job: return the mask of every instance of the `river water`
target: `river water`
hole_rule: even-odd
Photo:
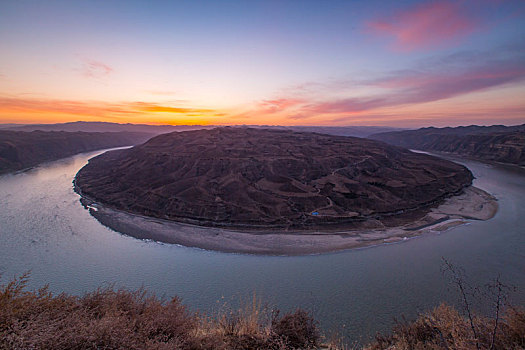
[[[299,306],[311,311],[325,330],[335,330],[352,341],[367,341],[378,331],[388,331],[392,325],[394,317],[415,317],[417,313],[438,305],[441,301],[456,302],[457,298],[441,271],[443,257],[465,270],[468,280],[475,285],[483,285],[499,274],[504,282],[518,287],[511,297],[514,303],[525,305],[525,169],[516,167],[489,165],[473,161],[457,160],[469,167],[476,177],[475,185],[498,197],[500,209],[494,218],[485,222],[474,222],[440,234],[433,234],[401,243],[335,253],[300,257],[266,256],[221,253],[139,240],[119,234],[103,226],[82,207],[72,185],[73,176],[92,157],[101,152],[92,152],[45,164],[29,171],[0,177],[0,272],[4,281],[31,270],[30,288],[37,288],[48,283],[52,291],[79,294],[107,285],[130,288],[144,287],[158,295],[168,297],[178,295],[191,309],[213,312],[227,304],[236,307],[240,301],[247,300],[254,294],[271,307],[289,310]]]

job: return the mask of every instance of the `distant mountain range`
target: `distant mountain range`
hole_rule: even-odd
[[[525,166],[525,124],[512,126],[495,125],[491,126],[480,126],[474,125],[470,126],[438,128],[431,127],[412,130],[378,133],[370,135],[369,138],[382,141],[391,144],[407,148],[435,152],[444,152],[451,153],[487,161],[494,161]]]
[[[396,131],[405,130],[405,129],[381,126],[276,126],[254,125],[249,128],[261,128],[270,129],[289,130],[299,132],[312,132],[331,135],[338,136],[349,136],[365,138],[372,134],[379,133]]]
[[[143,132],[155,134],[167,133],[177,131],[182,131],[202,129],[210,129],[218,126],[208,125],[158,125],[136,124],[124,124],[105,122],[92,122],[78,121],[74,122],[52,124],[30,124],[26,125],[8,124],[0,124],[0,129],[6,130],[27,131],[32,131],[39,130],[43,131],[94,132]],[[248,126],[236,126],[239,127],[264,128],[271,129],[282,129],[303,132],[314,132],[339,136],[343,136],[366,137],[372,134],[377,133],[403,130],[403,129],[379,126],[344,126],[340,127],[320,126],[279,126],[257,125],[250,125]]]
[[[430,127],[412,130],[380,126],[278,126],[268,125],[247,125],[233,126],[239,128],[257,128],[287,130],[301,132],[312,132],[340,136],[351,136],[378,140],[406,148],[435,152],[446,152],[483,160],[525,165],[525,124],[512,126],[497,125],[489,126],[479,126],[475,125],[467,126],[438,128]],[[77,121],[73,122],[52,124],[0,124],[0,132],[15,131],[33,132],[38,130],[50,132],[89,133],[135,133],[135,136],[127,135],[135,140],[127,145],[141,143],[155,135],[177,131],[185,131],[203,129],[211,129],[218,126],[206,125],[171,125],[123,124],[107,122],[95,122]],[[77,153],[96,149],[97,148],[73,147],[73,149],[64,149],[61,154],[67,156]],[[0,134],[0,152],[5,151],[6,134]],[[92,139],[95,143],[99,142],[101,135]],[[121,135],[115,139],[121,142],[125,136]],[[120,142],[117,146],[112,144],[106,147],[122,146]],[[40,138],[36,138],[34,142],[41,142]],[[57,159],[57,154],[50,159]],[[26,142],[30,139],[28,134]]]
[[[99,149],[131,145],[142,143],[155,135],[173,132],[215,128],[217,126],[187,125],[158,125],[136,124],[123,124],[107,122],[92,122],[78,121],[74,122],[51,124],[0,124],[0,174],[32,167],[46,161],[50,161],[80,153]],[[394,128],[373,126],[326,127],[304,126],[250,126],[258,128],[280,129],[321,133],[342,136],[348,136],[365,137],[373,133],[386,131],[399,130]],[[247,126],[235,126],[241,128]]]
[[[107,122],[95,122],[75,121],[77,122],[72,122],[52,124],[30,124],[24,125],[8,124],[0,125],[0,129],[18,131],[33,131],[37,130],[46,131],[88,132],[135,132],[155,134],[167,133],[169,132],[202,129],[210,128],[214,127],[195,125],[158,125],[136,124],[123,124]]]
[[[109,148],[139,144],[144,142],[154,135],[149,133],[114,132],[102,133],[73,132],[53,131],[36,131],[28,132],[4,130],[0,130],[0,174],[24,169],[35,166],[43,162],[55,160],[76,154],[100,149]]]

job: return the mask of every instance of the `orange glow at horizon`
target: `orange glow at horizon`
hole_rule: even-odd
[[[121,123],[188,125],[208,125],[224,116],[224,112],[212,109],[162,106],[157,104],[141,102],[117,103],[70,101],[35,99],[0,98],[0,123],[20,123],[24,124],[33,123],[58,123],[81,120],[86,121],[101,121]]]
[[[518,97],[524,89],[510,87],[496,95],[498,101],[490,101],[491,91],[424,103],[380,107],[362,111],[350,112],[321,112],[309,110],[314,102],[306,101],[269,100],[226,110],[202,108],[168,106],[160,104],[140,102],[112,103],[5,98],[0,100],[0,123],[36,124],[61,123],[75,121],[100,121],[120,123],[186,125],[234,125],[238,124],[255,125],[331,125],[335,126],[352,125],[378,125],[411,127],[437,125],[462,125],[480,123],[487,124],[494,115],[506,114],[505,124],[523,124],[523,112],[525,105]]]

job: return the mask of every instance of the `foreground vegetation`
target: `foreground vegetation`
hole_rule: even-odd
[[[402,321],[397,323],[390,335],[376,335],[376,341],[364,348],[368,350],[391,349],[525,349],[525,310],[513,308],[508,308],[505,315],[498,319],[497,325],[495,319],[477,316],[473,316],[471,324],[469,317],[464,317],[453,307],[443,304],[430,312],[422,315],[412,322]]]
[[[269,349],[316,348],[321,340],[316,323],[309,314],[301,310],[281,315],[278,311],[266,311],[254,300],[237,311],[223,312],[215,318],[189,312],[178,298],[164,301],[143,291],[115,290],[111,288],[99,289],[80,297],[64,294],[54,295],[46,288],[35,291],[26,291],[27,276],[23,276],[0,288],[0,349],[222,349]]]
[[[107,289],[100,289],[80,297],[64,294],[52,295],[46,287],[33,292],[26,289],[27,276],[23,276],[0,287],[0,349],[318,349],[349,349],[337,341],[327,342],[321,335],[316,322],[307,312],[300,310],[284,314],[262,308],[255,298],[239,310],[224,312],[212,317],[191,313],[177,297],[169,301],[163,301],[143,290],[135,291]],[[464,318],[456,309],[446,305],[441,305],[433,311],[423,315],[413,322],[398,322],[390,335],[378,335],[374,341],[363,349],[525,349],[525,311],[513,308],[498,308],[499,315],[491,319],[473,315]]]

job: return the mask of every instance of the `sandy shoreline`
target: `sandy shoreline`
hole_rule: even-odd
[[[498,208],[496,199],[486,192],[472,186],[465,189],[463,194],[446,199],[443,204],[431,209],[429,213],[421,219],[398,227],[386,227],[370,229],[329,231],[318,230],[305,232],[285,232],[281,231],[245,232],[228,229],[198,226],[132,214],[100,205],[83,198],[83,202],[89,209],[91,214],[104,225],[116,231],[136,238],[205,249],[226,252],[271,255],[304,255],[336,251],[402,241],[414,237],[434,232],[441,232],[466,223],[470,220],[488,220],[494,216]]]

